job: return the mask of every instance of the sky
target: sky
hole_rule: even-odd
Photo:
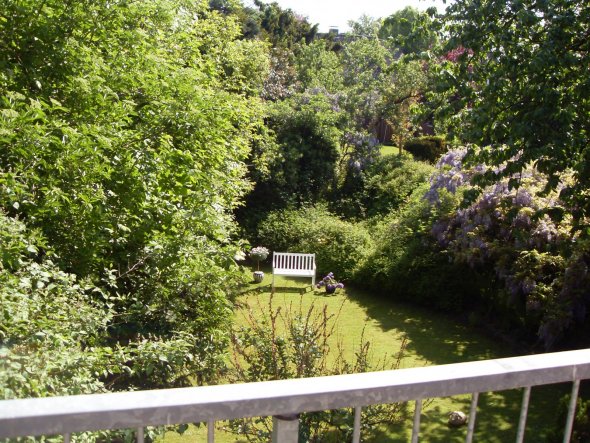
[[[399,10],[407,6],[412,6],[421,10],[425,10],[430,7],[435,6],[440,12],[444,12],[445,6],[442,0],[275,0],[282,8],[288,8],[307,17],[311,24],[319,23],[319,32],[327,32],[330,27],[335,26],[341,31],[346,31],[349,29],[347,24],[349,20],[356,20],[363,14],[375,18],[386,17]],[[266,3],[271,3],[273,0],[262,0]],[[246,0],[245,4],[250,3]]]

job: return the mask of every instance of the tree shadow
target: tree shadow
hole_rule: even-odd
[[[373,295],[349,286],[344,293],[350,302],[359,306],[366,314],[358,320],[370,323],[386,332],[394,331],[396,335],[407,337],[406,349],[425,364],[436,365],[505,357],[519,355],[518,350],[501,344],[481,334],[473,327],[465,324],[450,316],[421,307]],[[515,441],[518,426],[523,389],[480,393],[474,440],[493,443]],[[446,399],[440,399],[423,409],[421,429],[421,441],[437,443],[465,441],[466,427],[452,428],[446,425],[451,408],[469,413],[471,398],[469,394]],[[531,395],[525,440],[529,442],[545,442],[550,429],[556,425],[556,406],[562,396],[569,392],[571,384],[534,387]],[[305,285],[308,289],[306,293],[320,301],[334,296],[312,289],[308,283],[296,278],[290,279],[282,278],[275,281],[277,292],[288,294],[299,292]],[[370,441],[388,442],[408,441],[411,434],[411,419],[380,435],[376,434]],[[261,288],[270,294],[270,281]]]
[[[459,322],[455,319],[440,312],[434,313],[426,308],[371,295],[354,288],[348,288],[347,293],[350,300],[357,303],[366,311],[367,317],[376,322],[383,331],[397,330],[408,338],[407,348],[432,364],[444,364],[493,358],[515,355],[516,351],[506,347],[500,350],[497,343],[478,333],[473,328]]]
[[[374,321],[385,331],[396,330],[408,338],[407,349],[425,360],[426,364],[446,364],[522,355],[518,349],[497,342],[478,332],[474,327],[463,324],[456,319],[438,312],[434,313],[428,309],[374,296],[355,289],[347,288],[347,294],[349,299],[364,308],[368,319]],[[474,440],[492,443],[501,443],[516,440],[523,389],[480,393]],[[569,392],[572,384],[561,384],[535,387],[532,390],[527,421],[525,441],[538,442],[546,441],[549,430],[555,425],[556,407],[561,397]],[[424,410],[420,436],[424,441],[448,443],[465,441],[466,427],[458,428],[447,427],[448,412],[435,405]],[[453,397],[453,404],[465,413],[469,414],[471,395]]]

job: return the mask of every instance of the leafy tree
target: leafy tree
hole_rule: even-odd
[[[345,44],[342,50],[341,60],[346,99],[345,105],[351,119],[351,126],[358,130],[365,129],[372,130],[378,119],[378,111],[377,106],[381,97],[381,89],[384,79],[384,75],[388,65],[389,52],[377,38],[361,38]]]
[[[228,338],[228,295],[234,291],[240,274],[232,258],[238,246],[230,240],[236,230],[231,211],[250,186],[245,178],[246,160],[253,140],[259,137],[262,113],[258,99],[268,67],[264,43],[239,40],[240,28],[235,17],[210,10],[207,3],[178,0],[94,2],[31,1],[4,2],[0,17],[0,206],[10,219],[18,219],[43,238],[34,266],[47,266],[47,273],[78,279],[96,290],[74,290],[75,298],[97,309],[95,323],[106,317],[107,328],[99,330],[97,342],[121,356],[119,374],[109,370],[92,375],[110,389],[184,385],[214,377]],[[43,257],[51,252],[52,265],[44,265]],[[21,278],[15,270],[9,270],[7,279]]]
[[[537,1],[529,0],[501,2],[461,0],[449,6],[446,20],[449,37],[447,50],[462,50],[454,63],[449,62],[441,74],[441,81],[447,92],[455,98],[445,110],[452,114],[460,113],[460,125],[456,125],[457,133],[466,140],[485,146],[490,145],[494,149],[472,152],[472,161],[498,165],[507,161],[507,166],[498,175],[507,177],[533,163],[540,172],[548,175],[546,191],[558,188],[561,174],[570,169],[574,171],[574,181],[560,191],[561,198],[570,206],[579,227],[587,227],[587,217],[590,213],[590,200],[588,190],[590,171],[589,131],[590,127],[590,85],[588,81],[590,5],[574,0]],[[480,179],[486,184],[497,180],[497,176],[491,170]],[[518,186],[518,179],[514,178],[509,185]]]
[[[352,40],[361,39],[374,39],[378,38],[379,30],[381,26],[381,19],[375,19],[369,16],[363,14],[358,20],[353,20],[349,21],[350,31],[348,35]]]
[[[300,84],[297,73],[297,69],[295,65],[295,56],[294,52],[288,49],[278,48],[271,48],[270,56],[270,71],[265,81],[262,96],[265,100],[274,101],[285,99],[292,95],[300,89]]]
[[[329,49],[325,40],[316,40],[308,45],[301,47],[298,52],[296,62],[298,77],[301,83],[302,89],[315,88],[324,88],[331,93],[335,93],[342,91],[343,85],[342,65],[337,53]]]
[[[414,117],[420,102],[428,88],[428,75],[427,68],[422,62],[403,59],[400,59],[390,65],[387,70],[387,79],[382,88],[382,95],[379,105],[381,114],[392,130],[392,138],[397,145],[401,154],[405,141],[412,136],[416,129],[414,122]]]
[[[240,218],[245,224],[253,228],[262,217],[270,210],[283,207],[324,200],[334,186],[337,178],[337,164],[340,158],[340,144],[343,115],[338,103],[339,95],[331,95],[321,89],[314,89],[304,93],[296,94],[285,100],[273,104],[270,111],[268,125],[275,135],[278,151],[269,164],[269,174],[261,179],[247,198],[245,211],[241,211]],[[248,223],[252,216],[256,219]]]
[[[312,25],[303,17],[297,14],[290,9],[283,9],[275,2],[267,4],[259,0],[254,0],[254,4],[258,9],[259,13],[260,27],[262,31],[262,35],[270,41],[273,47],[293,48],[302,42],[309,43],[314,39],[317,33],[318,24]]]
[[[410,6],[408,6],[383,19],[382,24],[378,32],[380,38],[388,41],[395,50],[399,50],[404,54],[419,54],[422,52],[430,50],[437,43],[437,36],[435,28],[430,15],[432,11],[422,12]]]

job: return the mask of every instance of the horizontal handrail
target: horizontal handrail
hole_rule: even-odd
[[[563,352],[397,370],[323,377],[240,384],[73,396],[9,400],[0,401],[0,438],[30,435],[51,435],[85,431],[129,428],[230,419],[255,416],[286,415],[303,412],[362,406],[437,397],[510,389],[586,379],[590,378],[590,349]]]

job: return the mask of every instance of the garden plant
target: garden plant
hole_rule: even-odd
[[[295,11],[256,0],[251,4],[240,0],[66,1],[4,0],[0,14],[0,399],[139,390],[291,377],[369,370],[364,342],[356,357],[332,367],[325,361],[332,318],[317,310],[271,313],[238,331],[233,320],[241,294],[264,289],[263,282],[252,283],[236,258],[246,245],[263,245],[249,251],[259,273],[271,250],[315,252],[321,286],[342,288],[332,300],[361,288],[384,303],[401,302],[443,312],[457,323],[492,335],[521,353],[588,347],[590,334],[590,85],[588,81],[590,4],[574,0],[486,2],[467,0],[450,3],[445,12],[407,8],[382,18],[359,17],[344,35],[325,34]],[[301,438],[318,441],[333,431],[338,439],[350,438],[349,410],[304,415]],[[364,411],[367,422],[405,418],[403,406],[391,405]],[[230,430],[254,438],[267,438],[267,421],[233,423]],[[81,442],[127,439],[125,430],[76,436]],[[574,435],[585,436],[588,418],[578,413]],[[230,348],[238,357],[228,365]],[[163,432],[150,428],[148,439]],[[378,317],[384,329],[390,320]],[[276,325],[285,320],[284,334]]]

